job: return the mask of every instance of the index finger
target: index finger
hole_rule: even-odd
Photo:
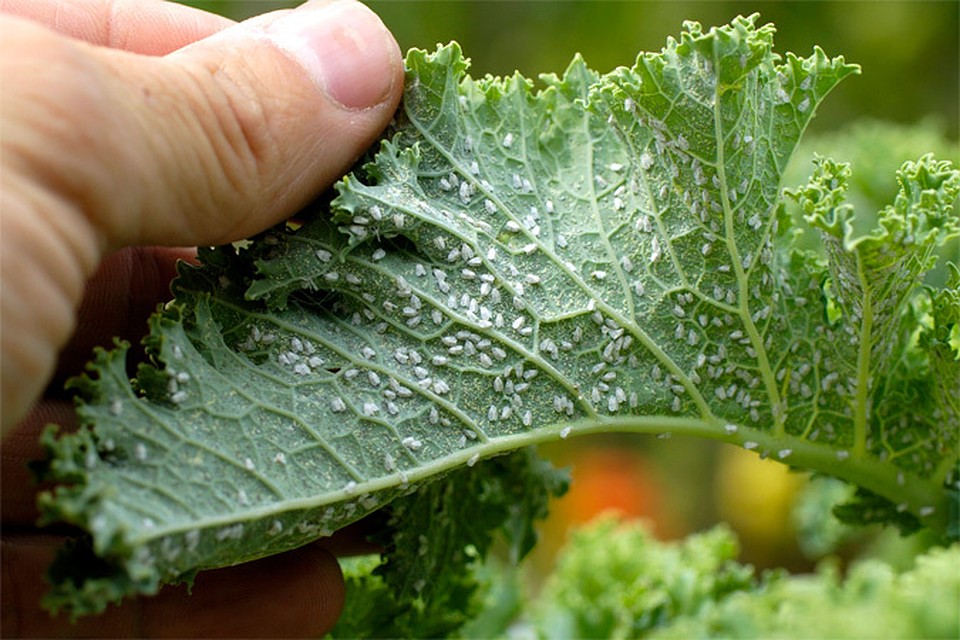
[[[232,20],[194,8],[161,0],[0,0],[0,12],[18,16],[40,23],[62,34],[97,45],[145,55],[164,55],[211,35],[233,24]]]

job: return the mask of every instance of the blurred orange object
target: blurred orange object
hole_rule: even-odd
[[[590,521],[601,513],[616,512],[624,519],[642,519],[647,521],[652,531],[659,537],[670,536],[675,528],[663,504],[663,484],[655,469],[638,449],[630,447],[589,447],[576,450],[567,462],[572,468],[570,489],[563,498],[552,503],[550,519],[550,534],[560,533],[562,538],[570,527]]]
[[[552,571],[556,555],[565,543],[571,530],[605,513],[617,513],[622,520],[643,520],[651,532],[661,539],[675,538],[684,533],[665,498],[664,485],[656,465],[651,463],[642,451],[630,445],[588,444],[582,441],[553,449],[550,458],[556,466],[571,468],[571,487],[563,497],[551,501],[549,516],[539,526],[539,541],[526,565],[533,571],[529,576],[535,582]]]

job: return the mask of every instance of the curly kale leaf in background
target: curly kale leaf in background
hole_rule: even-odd
[[[556,569],[525,611],[529,614],[521,623],[533,627],[527,637],[556,638],[767,638],[955,638],[960,630],[960,609],[955,605],[960,594],[960,546],[936,548],[916,557],[912,566],[900,573],[876,558],[857,562],[842,576],[836,565],[826,561],[813,573],[791,575],[781,570],[760,572],[736,561],[739,546],[736,537],[724,524],[675,542],[659,541],[639,523],[618,521],[601,518],[575,533],[556,561]]]
[[[657,54],[642,54],[633,67],[597,75],[576,57],[562,77],[542,76],[542,90],[523,77],[471,79],[457,45],[408,54],[406,94],[394,128],[370,162],[338,184],[336,198],[243,246],[203,251],[199,268],[183,267],[174,301],[152,320],[147,360],[129,381],[123,347],[98,354],[90,376],[76,383],[85,430],[74,436],[48,437],[50,474],[66,483],[41,499],[46,519],[71,522],[87,529],[98,568],[87,576],[69,573],[54,587],[51,603],[77,613],[95,611],[126,593],[153,593],[164,582],[189,578],[196,571],[277,553],[326,535],[435,479],[536,442],[606,431],[690,434],[720,440],[853,482],[901,524],[945,530],[957,457],[956,396],[948,390],[959,374],[949,327],[956,326],[957,296],[916,287],[935,246],[958,226],[948,210],[960,184],[958,172],[927,157],[901,171],[901,197],[881,218],[881,230],[859,239],[846,232],[842,166],[824,161],[811,185],[796,195],[827,240],[829,261],[796,249],[778,193],[783,169],[822,97],[857,68],[816,50],[808,59],[773,54],[773,26],[755,27],[755,16],[704,33],[695,22]],[[416,586],[427,575],[392,578]],[[870,521],[877,513],[860,505],[858,517]],[[900,265],[910,269],[910,278],[895,277]]]
[[[433,482],[413,494],[395,500],[381,512],[387,518],[381,531],[372,539],[384,546],[383,561],[371,571],[355,572],[346,567],[347,605],[332,635],[344,638],[375,637],[401,638],[420,637],[446,637],[482,611],[484,587],[489,587],[482,565],[497,531],[503,534],[509,559],[515,565],[535,544],[534,520],[545,517],[548,497],[564,492],[567,479],[529,449],[479,463],[476,467],[456,470],[439,482]]]

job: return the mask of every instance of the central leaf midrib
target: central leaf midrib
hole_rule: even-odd
[[[729,198],[724,144],[725,140],[721,111],[720,86],[719,81],[714,88],[713,112],[714,120],[714,140],[717,151],[717,172],[720,196],[724,215],[724,238],[731,260],[737,282],[738,296],[738,307],[736,312],[739,316],[756,355],[756,359],[769,401],[774,422],[773,431],[776,435],[783,435],[785,430],[786,416],[786,407],[782,405],[774,374],[767,357],[766,348],[754,323],[750,311],[749,273],[744,269],[736,242],[734,230],[734,213]],[[713,64],[719,69],[720,62],[715,41],[713,53]],[[770,232],[769,228],[765,228],[768,235]],[[762,245],[765,238],[757,244]]]

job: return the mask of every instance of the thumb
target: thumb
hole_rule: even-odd
[[[403,86],[402,60],[396,42],[374,13],[354,0],[312,1],[294,10],[272,12],[226,29],[163,57],[149,57],[69,40],[39,28],[6,30],[11,37],[5,46],[24,53],[11,61],[14,90],[31,79],[23,100],[5,100],[5,120],[12,106],[27,126],[9,128],[16,139],[4,145],[14,152],[13,165],[61,201],[68,201],[100,242],[100,250],[131,244],[198,245],[218,244],[246,237],[288,217],[345,172],[385,127],[397,106]]]
[[[2,429],[20,419],[50,379],[58,351],[75,328],[75,310],[87,279],[106,251],[127,245],[211,246],[246,237],[288,217],[345,172],[390,121],[402,92],[403,66],[396,42],[373,12],[353,0],[311,1],[295,10],[271,13],[227,28],[165,56],[154,57],[100,47],[56,33],[24,19],[0,15],[0,165],[2,316]]]

